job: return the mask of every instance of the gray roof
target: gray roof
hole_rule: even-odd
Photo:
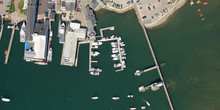
[[[95,14],[94,14],[92,9],[88,6],[86,7],[85,8],[85,14],[88,27],[88,31],[90,32],[94,31],[94,26],[96,26],[97,20],[96,22]]]
[[[53,10],[50,14],[50,19],[55,20],[55,12]]]
[[[100,3],[96,1],[98,0],[92,0],[92,1],[89,5],[93,10],[97,10],[96,9],[100,4]]]
[[[39,0],[38,9],[38,14],[45,14],[46,11],[47,13],[49,6],[48,1],[46,0]]]
[[[65,5],[66,11],[71,11],[75,10],[75,3],[73,2],[65,2]]]
[[[33,32],[35,22],[36,18],[36,16],[35,11],[36,13],[35,8],[35,0],[30,0],[28,1],[27,16],[27,21],[26,19],[27,23],[27,29],[25,39],[27,41],[31,41],[32,40],[32,36],[31,35]]]
[[[46,33],[48,30],[48,20],[47,20],[43,23],[37,23],[35,24],[34,33],[37,33],[39,35],[46,35]]]

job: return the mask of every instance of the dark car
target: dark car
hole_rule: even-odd
[[[148,18],[147,17],[147,16],[143,16],[142,19]]]

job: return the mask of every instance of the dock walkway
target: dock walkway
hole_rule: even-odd
[[[2,17],[1,24],[1,28],[0,35],[0,39],[1,41],[3,31],[4,25],[3,19]]]
[[[160,70],[160,68],[157,61],[155,54],[153,50],[153,48],[151,44],[150,38],[149,38],[145,28],[143,24],[141,25],[147,40],[151,53],[154,60],[155,64],[157,68],[158,73],[163,84],[163,87],[168,100],[171,110],[174,110],[170,97],[166,87],[166,85],[163,78],[162,74]]]
[[[7,64],[8,62],[8,60],[11,48],[13,40],[15,29],[15,23],[14,26],[13,26],[10,40],[8,48],[7,52],[8,51],[5,57],[5,61],[4,64]]]
[[[101,28],[100,30],[100,34],[102,35],[99,36],[95,36],[98,37],[104,37],[103,32],[105,30],[114,30],[115,26],[109,26],[111,27]]]

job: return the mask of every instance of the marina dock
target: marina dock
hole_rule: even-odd
[[[14,26],[13,26],[10,40],[8,48],[7,52],[8,51],[5,57],[5,61],[4,64],[7,64],[8,62],[8,60],[11,48],[13,40],[15,29],[15,23]]]
[[[1,28],[0,35],[0,39],[1,41],[3,31],[4,25],[3,19],[4,20],[2,17],[1,22]]]
[[[161,72],[160,69],[160,68],[157,61],[155,54],[153,50],[153,47],[152,47],[150,39],[143,24],[141,24],[143,30],[148,43],[151,53],[155,63],[158,73],[163,84],[163,87],[167,98],[169,103],[170,107],[171,110],[174,110],[170,97],[168,92],[167,89],[166,85]]]
[[[99,36],[95,36],[98,37],[104,37],[103,32],[105,30],[114,30],[115,26],[109,26],[111,27],[101,28],[100,30],[100,34],[102,35]]]

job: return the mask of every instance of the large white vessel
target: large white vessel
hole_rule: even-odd
[[[65,32],[65,24],[63,22],[60,27],[59,34],[59,43],[62,43],[60,44],[64,43],[65,38],[64,40]]]
[[[51,47],[50,48],[48,54],[48,62],[52,62],[52,53],[53,51]]]
[[[112,54],[111,57],[119,57],[119,54]]]
[[[10,100],[11,99],[7,98],[2,97],[2,101],[5,102],[10,102]]]
[[[24,21],[21,27],[20,34],[20,42],[25,42],[25,38],[26,30],[25,22]]]

